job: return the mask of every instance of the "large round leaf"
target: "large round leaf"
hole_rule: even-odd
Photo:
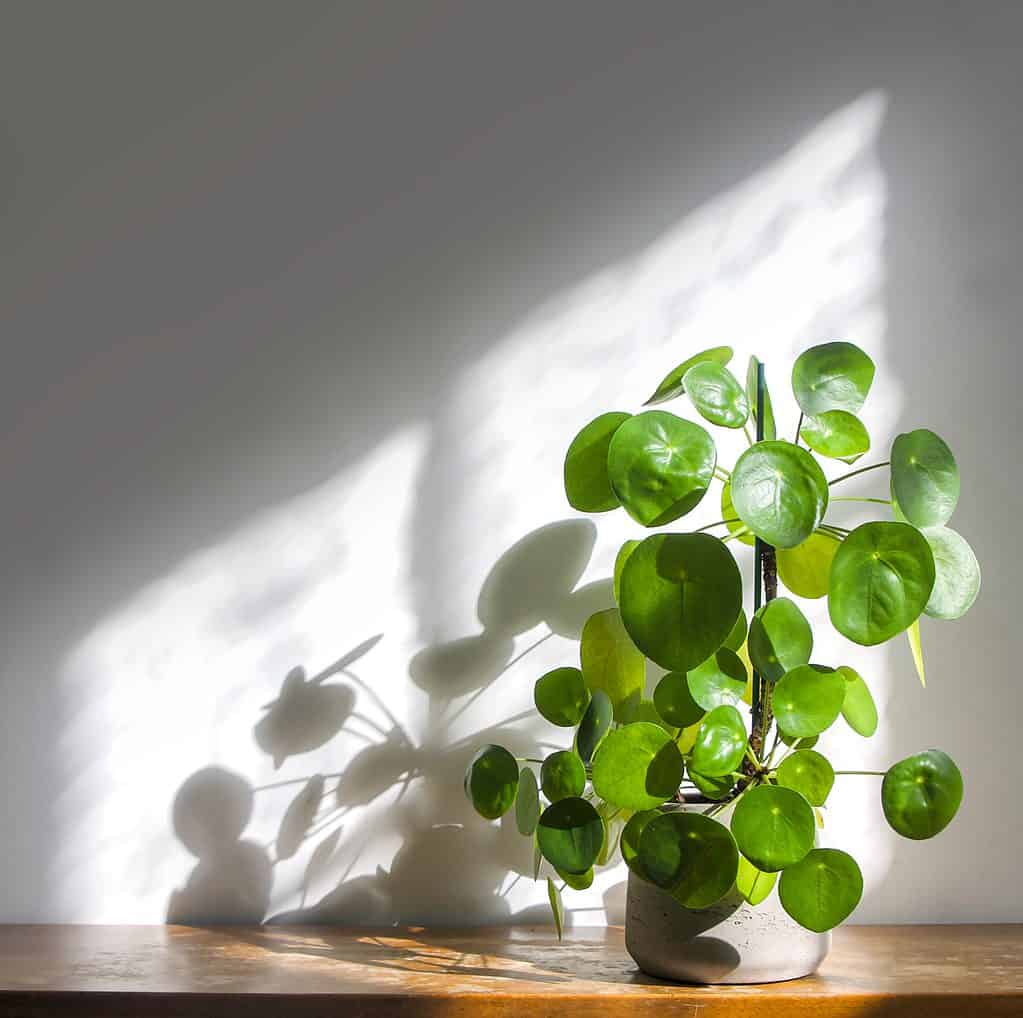
[[[642,654],[630,638],[617,608],[594,613],[586,622],[583,628],[580,645],[581,672],[585,683],[591,693],[602,689],[611,699],[616,720],[622,720],[626,711],[641,697],[645,681],[645,663]]]
[[[684,387],[697,411],[707,420],[714,424],[732,429],[741,428],[749,417],[749,407],[744,390],[733,374],[724,366],[713,362],[705,361],[690,368],[684,377]]]
[[[620,592],[621,574],[630,555],[641,542],[638,540],[631,539],[623,542],[616,556],[613,574],[613,595],[616,603],[620,602]]]
[[[690,758],[692,770],[711,778],[727,775],[738,767],[744,757],[747,740],[747,733],[740,713],[733,705],[722,705],[711,710],[702,721]]]
[[[823,518],[828,502],[828,483],[819,465],[809,452],[786,441],[764,441],[751,446],[738,458],[730,480],[731,501],[738,516],[760,539],[777,548],[791,548],[801,543],[811,535]]]
[[[660,726],[646,722],[636,722],[611,732],[603,741],[593,757],[592,781],[595,793],[613,805],[632,810],[649,810],[674,797],[683,776],[683,759],[674,741]]]
[[[623,412],[609,412],[599,416],[585,426],[573,439],[568,449],[564,465],[564,483],[567,499],[572,507],[585,512],[598,513],[618,508],[619,502],[612,489],[608,476],[608,451],[612,437],[617,430],[631,415]]]
[[[561,727],[573,727],[579,723],[588,704],[590,695],[587,689],[580,668],[562,667],[548,672],[539,678],[534,687],[534,702],[540,714],[551,723]]]
[[[862,645],[876,645],[903,631],[919,617],[928,602],[935,581],[935,566],[930,547],[921,533],[912,526],[897,522],[872,522],[859,526],[843,541],[832,562],[829,583],[829,615],[836,629],[849,639]]]
[[[701,501],[713,477],[716,460],[716,450],[710,434],[701,426],[664,411],[646,411],[631,418],[619,426],[611,441],[608,456],[608,473],[614,493],[629,514],[643,526],[661,526],[688,513]]]
[[[910,523],[918,527],[931,527],[945,524],[955,510],[960,490],[959,472],[954,456],[945,442],[936,434],[926,429],[921,429],[899,435],[893,442],[890,459],[891,491],[900,511]]]
[[[724,365],[729,363],[733,355],[733,349],[727,345],[708,349],[700,352],[687,359],[670,371],[661,382],[655,391],[646,401],[644,405],[651,405],[661,403],[680,396],[685,390],[683,382],[684,376],[694,365],[702,363],[713,363]]]
[[[836,671],[822,665],[806,664],[793,669],[785,674],[775,687],[772,702],[778,726],[787,735],[800,738],[815,736],[827,729],[838,717],[844,702],[847,681]]]
[[[687,680],[693,700],[704,710],[711,710],[723,704],[737,704],[741,701],[746,688],[748,676],[746,667],[738,655],[732,650],[722,647],[702,663],[688,673]]]
[[[515,801],[519,782],[519,766],[513,755],[501,746],[491,744],[483,747],[477,751],[468,764],[464,780],[466,795],[478,813],[487,819],[497,819],[509,810]]]
[[[539,799],[537,781],[535,775],[531,769],[524,766],[520,772],[515,804],[516,827],[521,835],[530,836],[535,832],[539,816]]]
[[[735,779],[730,774],[716,777],[708,777],[690,769],[688,773],[690,779],[700,793],[707,798],[716,801],[723,799],[731,792],[735,785]]]
[[[697,723],[705,715],[705,710],[693,698],[685,672],[669,672],[660,679],[654,691],[653,701],[658,714],[668,723],[678,728],[686,728]]]
[[[893,765],[887,772],[882,783],[881,795],[883,811],[891,827],[902,836],[915,840],[928,839],[941,832],[954,818],[961,802],[963,793],[962,775],[953,760],[941,750],[932,749],[911,756]]]
[[[863,405],[873,380],[875,368],[870,357],[852,343],[832,342],[813,347],[803,352],[794,363],[792,374],[793,393],[802,412],[809,416],[816,416],[835,409],[856,413]]]
[[[731,483],[726,481],[722,486],[721,497],[721,505],[722,517],[730,534],[736,535],[739,542],[752,547],[755,543],[755,537],[746,524],[739,520],[731,498]]]
[[[845,681],[845,694],[841,711],[842,715],[851,728],[860,735],[866,737],[872,736],[877,729],[878,719],[877,709],[869,689],[860,675],[853,669],[847,666],[840,666],[837,671]]]
[[[631,554],[622,573],[621,594],[621,614],[626,629],[637,647],[654,662],[669,670],[687,671],[704,661],[727,640],[742,609],[742,583],[737,564],[726,546],[709,534],[660,534],[649,537]]]
[[[809,599],[821,598],[827,594],[831,564],[840,544],[838,538],[819,530],[809,536],[804,542],[790,549],[778,549],[776,553],[778,576],[787,589],[798,596]]]
[[[810,448],[821,455],[851,464],[870,449],[870,437],[865,427],[855,415],[842,410],[831,410],[814,417],[806,418],[800,429],[800,435]]]
[[[835,774],[831,765],[825,757],[813,749],[801,749],[786,757],[777,768],[776,778],[778,785],[797,791],[813,806],[822,806],[834,784]]]
[[[853,858],[843,851],[834,849],[813,849],[798,863],[785,869],[779,882],[779,897],[786,912],[803,927],[815,932],[822,933],[840,924],[854,911],[862,895],[863,883],[861,871]]]
[[[699,813],[673,811],[654,818],[645,825],[639,842],[639,857],[643,870],[652,882],[669,891],[680,903],[689,908],[707,908],[726,894],[734,884],[738,868],[738,853],[733,837],[722,824]]]
[[[778,877],[777,873],[766,873],[758,869],[744,857],[740,855],[735,887],[751,906],[755,906],[767,898],[774,887]]]
[[[645,828],[652,820],[661,815],[659,810],[648,810],[635,813],[628,821],[622,831],[620,842],[622,857],[628,868],[636,874],[649,882],[651,878],[645,874],[639,856],[639,848],[642,834]]]
[[[757,375],[758,359],[754,356],[750,356],[748,363],[746,381],[746,395],[754,421],[757,419]],[[776,436],[776,426],[771,398],[765,382],[764,389],[764,419],[762,433],[762,438],[766,440],[774,440]]]
[[[813,635],[810,625],[797,605],[787,598],[779,597],[768,602],[755,613],[750,625],[748,643],[749,656],[755,669],[771,683],[777,682],[787,671],[809,662],[813,646]]]
[[[551,753],[544,761],[541,767],[541,786],[545,796],[552,803],[563,799],[581,796],[585,788],[586,776],[585,768],[581,759],[575,752],[562,750]]]
[[[955,531],[946,527],[925,528],[922,532],[931,549],[935,565],[935,582],[924,610],[929,616],[946,620],[959,618],[967,612],[977,597],[981,582],[981,571],[976,557],[968,543]]]
[[[565,798],[549,806],[542,814],[538,824],[536,836],[541,853],[559,872],[584,875],[595,862],[603,843],[604,829],[601,819],[595,808],[583,798]]]
[[[812,808],[804,797],[791,789],[767,785],[759,785],[745,792],[738,800],[731,819],[731,830],[741,853],[760,870],[770,872],[781,870],[800,861],[813,847],[815,835],[815,820]]]
[[[613,717],[613,709],[609,696],[602,690],[598,690],[593,693],[576,733],[576,750],[583,762],[589,762],[595,750],[610,729]]]

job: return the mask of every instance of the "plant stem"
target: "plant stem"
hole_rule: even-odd
[[[829,499],[829,502],[851,502],[872,503],[886,505],[891,505],[892,500],[872,497],[867,497],[847,496],[845,497],[834,497]]]
[[[834,771],[835,775],[855,775],[878,776],[885,776],[886,772],[861,770],[841,770],[837,771]]]
[[[741,522],[738,518],[731,518],[729,519],[723,519],[696,529],[693,533],[699,533],[713,528],[718,526]]]
[[[743,430],[749,445],[753,445],[754,441],[750,434],[747,424],[743,423]],[[761,429],[759,423],[757,429],[759,434]]]
[[[831,485],[869,471],[891,465],[889,460],[861,468],[840,476],[828,482]]]
[[[720,479],[725,481],[730,480],[731,473],[719,464],[715,466],[715,474]]]
[[[798,445],[800,439],[800,435],[802,424],[804,419],[804,415],[801,410],[799,417],[793,442],[794,444]]]

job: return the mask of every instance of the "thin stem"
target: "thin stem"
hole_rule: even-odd
[[[753,446],[754,441],[750,434],[747,424],[743,423],[743,430],[749,445]]]
[[[749,529],[744,526],[744,527],[728,534],[720,539],[722,543],[726,543],[731,540],[746,536],[749,534]]]
[[[722,480],[729,481],[732,473],[719,464],[715,466],[714,474]]]
[[[885,777],[886,772],[862,770],[842,770],[833,772],[837,775],[854,775],[877,776]]]
[[[800,438],[801,429],[804,418],[803,412],[801,410],[799,417],[794,438],[793,443],[798,445]]]
[[[842,481],[866,472],[884,467],[890,465],[890,461],[882,461],[884,462],[861,468],[840,476],[829,481],[829,485],[833,485]]]
[[[699,533],[711,529],[718,526],[742,522],[737,518],[732,518],[728,519],[724,519],[711,523],[699,528],[692,532]]]
[[[529,757],[515,757],[516,761],[520,763],[526,762],[530,763],[543,764],[544,761],[542,759]]]
[[[838,525],[827,523],[822,523],[817,527],[820,529],[834,532],[841,535],[847,535],[852,532],[847,528],[842,527]]]
[[[846,497],[833,497],[828,500],[831,502],[851,502],[870,503],[886,505],[891,505],[891,500],[873,497],[844,496]]]

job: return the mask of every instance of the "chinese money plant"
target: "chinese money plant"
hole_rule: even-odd
[[[831,624],[852,642],[873,647],[906,632],[923,682],[918,618],[955,619],[966,613],[979,591],[980,568],[967,542],[947,525],[959,497],[960,479],[952,451],[936,433],[923,429],[897,436],[887,459],[828,478],[824,468],[853,463],[870,449],[869,433],[859,416],[876,371],[870,358],[852,343],[834,342],[807,349],[795,362],[790,380],[800,416],[793,441],[778,435],[761,365],[752,357],[744,386],[728,368],[733,351],[723,346],[695,354],[667,375],[645,406],[686,398],[701,419],[716,427],[744,430],[749,444],[729,471],[718,463],[714,439],[705,426],[662,409],[604,413],[584,426],[568,448],[563,476],[568,500],[575,509],[596,514],[622,509],[642,528],[660,528],[684,517],[709,496],[720,501],[722,520],[691,532],[662,532],[624,542],[614,567],[615,608],[593,614],[582,629],[579,666],[557,668],[537,679],[535,707],[550,724],[574,729],[573,747],[537,760],[516,758],[502,746],[486,745],[469,762],[464,787],[477,812],[492,820],[513,809],[518,830],[534,842],[535,873],[545,859],[560,879],[548,878],[549,896],[560,936],[563,888],[588,888],[595,870],[619,852],[633,873],[670,893],[683,907],[705,908],[735,889],[754,906],[776,886],[785,911],[804,928],[823,932],[846,920],[860,900],[863,883],[858,863],[842,849],[814,847],[824,806],[838,774],[879,776],[881,809],[894,831],[909,839],[927,839],[941,832],[955,816],[964,790],[960,771],[947,753],[931,748],[895,763],[885,772],[837,771],[814,744],[839,718],[862,737],[874,734],[878,715],[866,680],[847,664],[815,660],[813,631],[796,601],[778,593],[780,587],[801,598],[826,598]],[[862,501],[884,517],[849,530],[828,519],[830,502]],[[884,470],[889,497],[841,498],[841,483],[852,476]],[[746,623],[742,578],[729,542],[754,545],[754,614]],[[645,699],[646,658],[666,671]]]

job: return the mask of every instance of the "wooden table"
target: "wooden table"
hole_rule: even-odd
[[[317,1016],[428,1018],[573,1018],[671,1016],[690,1018],[800,1018],[920,1016],[924,1018],[979,1018],[1023,1015],[1023,925],[851,927],[835,932],[833,951],[818,976],[786,983],[740,987],[686,987],[643,977],[625,952],[621,929],[573,929],[560,945],[548,928],[522,927],[440,931],[423,929],[347,930],[322,927],[188,928],[182,927],[0,926],[0,1015],[150,1016],[282,1018]]]

